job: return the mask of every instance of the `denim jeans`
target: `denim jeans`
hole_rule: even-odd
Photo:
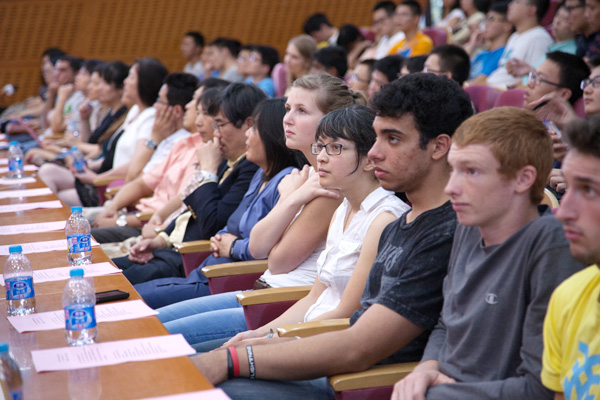
[[[228,380],[217,386],[225,391],[228,396],[233,400],[265,400],[274,399],[297,400],[333,400],[335,395],[333,390],[328,383],[327,378],[321,378],[305,381],[282,381],[254,380],[243,378],[235,378],[237,379]]]
[[[192,345],[216,339],[228,338],[234,336],[238,333],[247,330],[243,309],[236,299],[237,291],[186,300],[160,308],[158,317],[171,334],[181,333],[191,346]]]

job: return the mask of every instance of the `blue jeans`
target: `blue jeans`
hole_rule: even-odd
[[[228,380],[217,386],[225,391],[228,396],[233,400],[267,400],[271,399],[302,400],[333,400],[335,395],[333,390],[328,383],[327,378],[321,378],[305,381],[282,381],[252,380],[244,378],[235,378],[237,379]]]
[[[247,330],[243,309],[235,297],[238,292],[230,292],[191,299],[160,308],[158,317],[170,333],[175,334],[179,333],[183,335],[190,345],[196,344],[216,339],[230,338],[240,332]]]

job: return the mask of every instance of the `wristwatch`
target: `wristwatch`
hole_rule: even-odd
[[[158,145],[157,142],[151,139],[147,139],[149,140],[146,140],[144,144],[145,144],[146,147],[152,150],[154,150],[156,149]]]
[[[124,227],[128,225],[126,217],[128,217],[124,214],[120,215],[116,221],[116,225],[122,227]]]

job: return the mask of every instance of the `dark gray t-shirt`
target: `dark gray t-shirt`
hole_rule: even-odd
[[[540,381],[541,363],[543,347],[543,322],[550,295],[559,283],[583,267],[572,258],[561,225],[546,206],[540,206],[540,217],[528,223],[500,245],[484,246],[478,227],[459,226],[456,231],[448,275],[444,283],[444,305],[439,323],[430,337],[423,360],[436,359],[440,364],[440,371],[461,383],[432,386],[427,393],[427,400],[442,399],[480,400],[487,399],[553,399],[553,394],[543,387]]]
[[[416,361],[420,359],[428,337],[438,320],[442,305],[442,287],[447,271],[453,236],[457,223],[455,214],[449,201],[441,206],[423,213],[410,223],[406,223],[406,213],[386,227],[382,233],[378,247],[378,253],[371,269],[361,301],[362,308],[354,312],[351,319],[352,325],[372,304],[380,304],[392,310],[418,325],[425,328],[425,332],[406,346],[382,362],[387,363]]]

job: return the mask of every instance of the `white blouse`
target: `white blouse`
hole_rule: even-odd
[[[150,138],[155,117],[156,110],[152,106],[144,110],[136,116],[131,121],[124,124],[124,132],[118,140],[116,146],[113,164],[113,168],[119,167],[119,166],[130,162],[133,157],[138,140]],[[128,115],[129,116],[137,106],[134,106]]]

